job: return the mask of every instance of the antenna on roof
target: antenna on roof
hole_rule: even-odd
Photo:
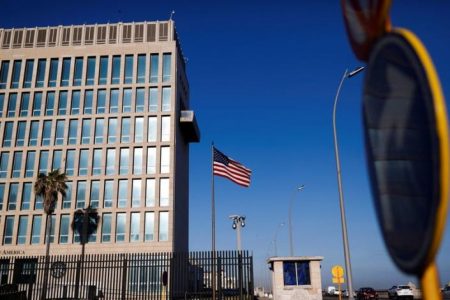
[[[173,16],[175,13],[174,9],[173,11],[172,9],[169,20],[172,20],[173,18]]]

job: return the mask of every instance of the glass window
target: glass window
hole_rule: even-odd
[[[87,90],[85,91],[84,106],[84,113],[87,114],[92,114],[93,104],[93,91],[91,90]]]
[[[138,55],[137,74],[137,83],[143,83],[145,82],[145,78],[146,60],[146,55],[144,54],[140,54]]]
[[[136,91],[136,112],[144,112],[145,106],[145,89],[143,88],[137,88]]]
[[[75,155],[75,150],[67,150],[66,157],[66,167],[65,171],[66,175],[70,176],[74,175]]]
[[[47,59],[39,59],[38,61],[38,65],[36,78],[35,87],[44,87],[45,78],[46,60]]]
[[[76,86],[81,86],[82,84],[82,79],[83,63],[83,59],[82,57],[79,57],[75,58],[75,65],[74,72],[73,85]]]
[[[54,114],[55,98],[55,93],[53,92],[47,92],[46,106],[45,109],[45,115],[52,115]]]
[[[38,116],[41,114],[42,98],[42,92],[36,92],[34,93],[33,110],[32,115],[34,116]]]
[[[19,178],[21,174],[22,160],[23,152],[21,151],[16,151],[18,152],[14,152],[13,161],[12,178]]]
[[[155,206],[155,179],[147,179],[146,182],[146,207],[151,207]]]
[[[156,148],[154,147],[148,147],[147,150],[147,174],[155,174],[156,170]]]
[[[28,224],[28,216],[20,216],[19,219],[19,224],[17,236],[17,243],[18,245],[22,245],[25,244],[26,240],[26,236]]]
[[[31,238],[31,244],[39,244],[40,242],[40,233],[41,229],[42,217],[41,215],[35,215],[37,216],[33,216],[33,220]]]
[[[134,149],[133,168],[133,174],[138,175],[142,174],[143,158],[143,149],[141,148],[136,148]]]
[[[53,152],[53,157],[52,166],[52,170],[53,170],[57,169],[62,171],[61,165],[62,163],[62,150],[56,150],[54,151]]]
[[[68,243],[69,232],[70,216],[68,215],[61,215],[60,223],[59,238],[59,242],[60,244],[64,244]]]
[[[29,146],[37,146],[38,142],[39,125],[39,121],[31,121],[30,126],[29,142],[28,143]]]
[[[99,77],[99,82],[98,80],[99,85],[103,85],[107,84],[108,65],[108,57],[106,56],[101,56],[100,58]]]
[[[36,196],[35,199],[35,210],[39,210],[43,209],[43,197],[41,196]]]
[[[17,183],[11,183],[10,186],[8,198],[8,210],[16,210],[17,206],[17,199],[19,184]]]
[[[105,180],[104,187],[104,201],[103,206],[104,208],[108,208],[112,207],[113,199],[113,180]]]
[[[171,80],[171,53],[164,53],[163,56],[163,82],[167,82]]]
[[[48,121],[44,121],[43,128],[42,138],[41,145],[43,146],[47,146],[51,144],[51,137],[52,121],[50,120],[46,120]]]
[[[101,165],[102,161],[102,149],[94,149],[93,158],[93,175],[101,175],[102,173],[102,169]]]
[[[170,147],[161,147],[161,151],[160,168],[160,173],[169,173],[170,171]]]
[[[124,78],[124,82],[125,84],[129,84],[133,82],[133,55],[126,55],[125,58],[125,63]]]
[[[71,203],[73,187],[73,183],[71,182],[66,182],[67,188],[66,192],[66,196],[62,198],[62,208],[65,209],[70,209],[71,207]]]
[[[287,262],[283,262],[283,273],[284,285],[310,285],[311,283],[310,278],[309,261],[294,262],[290,261],[289,262],[285,261]]]
[[[125,208],[127,203],[127,199],[128,181],[126,180],[119,180],[118,193],[118,203],[117,207],[120,208]]]
[[[104,113],[105,113],[106,99],[106,90],[98,90],[97,99],[97,114]]]
[[[156,117],[149,117],[148,120],[148,142],[155,142],[157,137],[157,121]]]
[[[158,54],[151,54],[150,59],[150,83],[157,83],[158,81]]]
[[[103,143],[104,127],[104,119],[96,119],[95,122],[95,135],[94,142],[95,144],[99,144]]]
[[[76,119],[71,119],[69,123],[69,134],[68,143],[69,145],[73,145],[77,144],[77,134],[78,120]]]
[[[108,121],[108,143],[115,143],[117,140],[117,119],[115,118],[110,118]]]
[[[140,213],[131,213],[131,217],[130,234],[130,242],[135,242],[139,241],[140,225]]]
[[[154,239],[154,213],[152,212],[146,212],[145,215],[145,241],[153,241]]]
[[[20,106],[20,115],[21,117],[26,116],[28,116],[29,107],[30,93],[22,93],[21,101]],[[2,106],[2,104],[0,107],[0,111]]]
[[[132,206],[133,208],[138,207],[140,207],[141,201],[141,193],[142,183],[141,179],[136,179],[132,180]]]
[[[81,151],[80,149],[79,166],[79,170],[78,175],[80,176],[84,176],[88,175],[88,161],[89,151],[86,149],[82,149]]]
[[[159,241],[168,241],[169,223],[169,213],[167,212],[160,212],[159,215]]]
[[[128,174],[129,158],[129,149],[127,148],[121,148],[120,151],[120,156],[119,173],[120,175],[124,175]]]
[[[170,116],[165,116],[161,118],[161,141],[170,141],[170,130],[171,132],[170,123]]]
[[[21,204],[21,210],[28,210],[30,209],[31,197],[32,187],[32,183],[24,183],[23,186]]]
[[[48,87],[55,87],[56,85],[57,79],[58,63],[58,59],[56,58],[52,58],[50,62],[50,67],[48,83]]]
[[[14,216],[6,216],[5,221],[3,244],[5,245],[12,244],[13,235],[14,223]]]
[[[57,120],[56,125],[55,144],[56,145],[63,145],[64,143],[64,139],[65,121],[63,120]]]
[[[9,65],[9,61],[2,61],[0,72],[0,89],[6,89],[7,79],[8,79]]]
[[[5,94],[0,94],[0,117],[3,117],[3,110],[4,104]]]
[[[91,123],[91,119],[83,119],[82,122],[82,133],[81,144],[90,144],[90,139]]]
[[[115,173],[115,149],[107,149],[106,168],[106,175],[114,175]]]
[[[158,88],[149,88],[149,112],[156,112],[158,108]]]
[[[50,239],[49,237],[50,243],[54,243],[55,227],[56,221],[56,217],[57,216],[53,215],[51,217],[51,223],[52,225],[50,229]],[[47,231],[45,231],[45,237],[44,241],[46,244],[47,238]],[[47,223],[46,226],[47,226],[51,225]]]
[[[169,87],[163,87],[162,92],[162,111],[170,111],[171,109],[171,88]]]
[[[113,89],[111,90],[110,99],[110,113],[117,113],[118,111],[119,92],[119,90],[117,89]]]
[[[46,175],[48,171],[48,158],[49,152],[47,151],[42,151],[40,152],[39,167],[39,174],[41,174],[41,173]]]
[[[102,219],[102,236],[101,241],[102,243],[107,242],[111,242],[111,213],[104,213]]]
[[[67,91],[62,91],[59,93],[58,110],[58,115],[66,115],[67,113]]]
[[[161,178],[160,181],[160,206],[168,206],[169,204],[169,179],[167,178]]]
[[[91,181],[91,189],[90,202],[90,206],[93,208],[97,208],[99,207],[100,195],[100,181],[95,180],[97,181]]]
[[[61,86],[69,86],[70,69],[71,63],[71,58],[63,58],[62,72],[61,75]]]
[[[114,84],[119,84],[120,82],[120,56],[113,56],[112,65],[112,76],[111,83]]]
[[[121,135],[121,141],[122,143],[126,143],[130,142],[130,130],[131,132],[130,123],[130,118],[122,118]]]
[[[25,172],[25,176],[26,178],[30,178],[34,177],[34,168],[36,153],[35,151],[28,151],[27,154]]]
[[[143,142],[144,136],[144,118],[142,117],[136,117],[135,121],[134,138],[134,139],[136,143]]]
[[[87,65],[86,78],[86,85],[93,85],[94,83],[95,73],[96,57],[88,57]]]
[[[4,183],[0,183],[0,211],[3,210],[4,196],[5,189],[5,185]]]
[[[13,126],[13,122],[6,122],[5,124],[3,142],[3,147],[10,147],[12,143],[12,136]]]
[[[16,141],[16,145],[17,147],[22,146],[24,146],[25,142],[25,136],[26,126],[26,122],[24,121],[20,121],[17,126]]]
[[[132,103],[132,89],[127,88],[129,89],[123,89],[123,95],[122,108],[122,112],[130,112],[132,111],[131,107]]]
[[[77,185],[76,205],[76,208],[83,208],[85,207],[86,195],[86,181],[79,181]]]
[[[11,81],[11,88],[18,88],[19,86],[20,77],[21,69],[21,65],[22,61],[20,60],[15,60],[13,64],[13,71]]]
[[[7,111],[7,115],[8,117],[12,117],[16,116],[16,111],[17,97],[17,93],[12,93],[8,95],[10,96],[9,97]]]
[[[74,90],[73,92],[72,90],[71,108],[71,114],[74,115],[78,115],[80,111],[80,94],[81,94],[79,90]]]
[[[124,213],[119,213],[117,214],[116,227],[116,242],[123,242],[125,241],[125,237],[126,219],[126,214]]]
[[[30,88],[32,85],[33,72],[34,60],[32,59],[28,59],[30,60],[26,60],[25,69],[25,73],[23,85],[23,88]]]

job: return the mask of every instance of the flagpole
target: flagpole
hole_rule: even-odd
[[[212,256],[213,260],[212,267],[212,299],[215,300],[216,298],[216,260],[215,237],[215,203],[214,180],[214,142],[212,142],[211,145],[211,173],[212,177],[211,194],[211,206],[212,212],[211,210],[212,234]]]

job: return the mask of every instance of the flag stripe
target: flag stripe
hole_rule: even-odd
[[[213,174],[224,177],[242,186],[247,187],[250,185],[251,170],[247,168],[240,163],[228,157],[213,147],[214,154],[213,152]]]

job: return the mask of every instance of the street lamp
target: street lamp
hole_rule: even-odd
[[[285,225],[283,221],[282,223],[279,224],[275,232],[274,239],[273,238],[274,246],[274,253],[276,257],[277,255],[277,237],[279,232],[282,226],[283,227]]]
[[[337,90],[334,102],[333,113],[333,122],[334,144],[337,173],[339,196],[340,209],[342,232],[343,242],[347,283],[349,294],[349,300],[353,300],[354,299],[353,295],[352,278],[350,256],[348,241],[346,221],[343,192],[342,188],[341,169],[339,155],[337,135],[336,126],[336,109],[340,91],[344,81],[347,78],[351,78],[359,73],[364,70],[364,67],[359,67],[354,70],[350,72],[346,69],[341,80]]]
[[[289,213],[288,217],[289,227],[289,234],[290,252],[290,256],[293,256],[294,251],[293,249],[293,245],[292,226],[292,209],[295,196],[296,192],[302,191],[304,189],[304,185],[300,185],[302,186],[297,187],[292,194],[289,207]]]
[[[233,221],[232,226],[233,229],[236,230],[237,238],[237,250],[239,251],[243,250],[241,248],[241,237],[240,233],[241,227],[244,227],[245,225],[245,216],[235,215],[230,215],[229,218]]]

